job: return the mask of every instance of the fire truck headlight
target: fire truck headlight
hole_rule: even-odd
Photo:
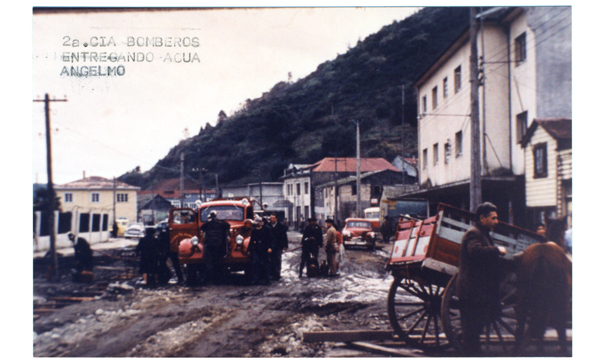
[[[192,237],[191,242],[193,246],[198,246],[199,242],[199,241],[198,237]]]
[[[236,244],[241,245],[243,242],[243,237],[241,235],[237,235],[239,236],[236,236],[235,240]]]

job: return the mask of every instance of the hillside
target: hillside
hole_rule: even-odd
[[[402,21],[385,26],[333,60],[322,63],[313,73],[293,83],[280,82],[258,99],[246,100],[243,108],[231,116],[222,112],[215,116],[216,125],[201,128],[198,134],[179,143],[149,171],[142,173],[137,168],[119,177],[120,181],[146,188],[161,179],[179,177],[180,152],[185,153],[185,174],[197,180],[200,175],[191,169],[199,166],[213,173],[218,173],[220,185],[262,180],[273,181],[282,175],[282,170],[290,163],[313,163],[327,156],[355,156],[355,122],[361,122],[361,156],[366,157],[383,157],[390,161],[402,152],[402,120],[404,116],[406,154],[417,156],[416,122],[417,112],[414,82],[460,34],[468,29],[469,8],[448,7],[444,8],[426,8]]]

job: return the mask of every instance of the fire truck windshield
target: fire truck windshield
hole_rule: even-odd
[[[231,221],[244,221],[244,211],[242,207],[231,205],[225,205],[223,206],[212,206],[201,209],[200,215],[200,219],[203,223],[208,221],[208,217],[211,211],[215,211],[217,214],[217,219]]]

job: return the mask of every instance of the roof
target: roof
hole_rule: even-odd
[[[160,195],[165,198],[174,199],[172,198],[179,199],[180,195],[180,178],[173,178],[159,181],[150,188],[139,192],[138,195],[152,194],[156,194]],[[193,180],[186,178],[184,180],[184,194],[200,194],[200,185]],[[209,191],[205,190],[204,193],[209,193]]]
[[[104,178],[97,176],[91,176],[79,180],[56,186],[55,189],[111,189],[109,190],[118,189],[123,190],[121,189],[139,190],[140,188],[136,186],[133,186],[117,180]]]
[[[356,172],[357,166],[356,158],[339,158],[327,157],[312,165],[313,169],[312,172],[335,172],[337,163],[337,172]],[[361,173],[386,170],[399,171],[395,166],[383,158],[360,158],[360,171]]]
[[[572,140],[572,120],[569,118],[540,118],[538,119],[534,119],[532,123],[527,130],[523,138],[520,142],[523,147],[530,141],[538,126],[540,126],[552,137],[557,140]]]
[[[353,183],[357,182],[356,181],[356,175],[350,175],[352,176],[345,177],[337,180],[337,186]],[[375,171],[363,173],[361,175],[361,183],[362,185],[362,181],[367,179],[372,176],[375,175],[385,172],[387,170],[378,170],[380,171]],[[336,180],[328,182],[319,185],[316,187],[322,188],[334,186],[336,185]],[[400,171],[392,171],[395,172],[401,173]]]
[[[167,211],[172,208],[172,204],[164,198],[159,195],[149,195],[145,194],[147,195],[142,195],[138,196],[137,204],[138,206],[138,210],[152,209],[155,210]]]

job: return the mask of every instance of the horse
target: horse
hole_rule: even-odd
[[[556,329],[558,335],[560,348],[563,353],[567,352],[566,330],[570,319],[572,288],[572,264],[562,246],[565,224],[558,220],[548,220],[548,226],[546,235],[551,242],[537,243],[530,246],[517,258],[516,280],[517,306],[517,329],[515,335],[517,353],[524,347],[525,335],[525,325],[528,325],[528,335],[538,343],[537,349],[540,353],[543,349],[543,339],[547,326]]]

